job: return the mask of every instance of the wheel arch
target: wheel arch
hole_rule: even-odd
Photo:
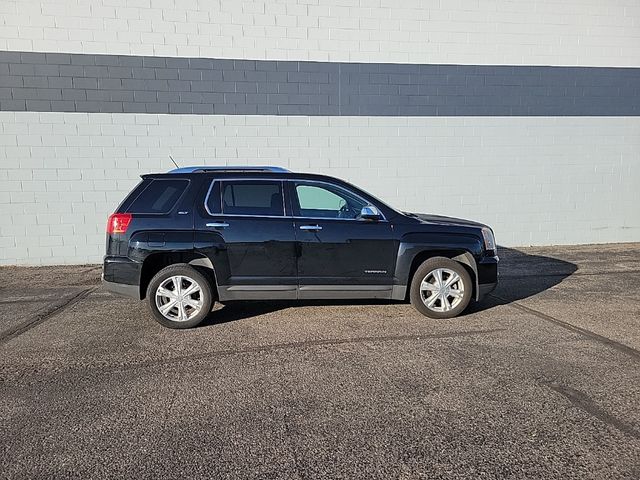
[[[145,299],[147,288],[152,278],[162,269],[173,264],[184,263],[191,265],[206,276],[211,283],[212,291],[217,296],[217,282],[214,267],[210,259],[202,254],[192,251],[176,251],[172,252],[158,252],[148,255],[143,262],[141,269],[139,288],[140,299]]]
[[[458,262],[465,268],[471,277],[473,289],[472,296],[477,301],[479,293],[477,263],[472,251],[462,246],[455,246],[451,247],[442,245],[406,243],[401,245],[398,257],[398,262],[396,268],[396,277],[401,283],[405,285],[404,296],[405,301],[408,297],[410,288],[413,277],[419,266],[425,261],[434,257],[445,257]]]

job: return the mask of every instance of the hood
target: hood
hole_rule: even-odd
[[[409,213],[405,212],[409,217],[419,219],[421,222],[426,223],[444,225],[466,226],[479,227],[484,227],[485,225],[480,223],[468,220],[457,218],[438,215],[428,214],[421,214]]]

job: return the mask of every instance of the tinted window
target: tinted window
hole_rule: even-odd
[[[295,191],[296,190],[298,205],[298,216],[324,218],[339,218],[356,219],[360,214],[361,210],[367,203],[358,197],[340,188],[322,184],[304,183],[296,183]]]
[[[181,179],[179,180],[167,180],[155,179],[150,183],[134,201],[128,209],[129,212],[136,213],[167,213],[173,208],[188,184],[188,180]]]
[[[216,181],[214,180],[211,185],[208,193],[206,199],[206,206],[208,213],[213,215],[222,213],[221,207],[220,196],[220,181]]]
[[[281,182],[258,181],[223,182],[222,203],[223,213],[228,214],[270,216],[284,216]]]

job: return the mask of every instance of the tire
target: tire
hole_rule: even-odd
[[[151,311],[156,321],[166,327],[176,329],[184,329],[194,327],[202,322],[210,312],[213,306],[213,299],[211,283],[206,277],[190,265],[182,263],[168,266],[159,271],[151,280],[147,289],[147,297]],[[179,282],[181,292],[175,293],[178,282]],[[192,293],[188,293],[191,288],[195,288]]]
[[[470,302],[472,295],[473,285],[469,274],[463,265],[446,257],[433,257],[422,263],[415,272],[410,287],[410,302],[419,312],[428,317],[436,319],[445,319],[455,317],[464,311]],[[455,273],[458,277],[447,287],[447,283]],[[441,277],[443,282],[438,282]],[[441,289],[439,285],[445,285]]]

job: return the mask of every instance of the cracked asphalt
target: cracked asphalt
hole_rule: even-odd
[[[3,267],[0,274],[0,478],[425,478],[640,478],[640,244],[536,248],[501,251],[501,284],[493,295],[461,317],[446,321],[426,319],[404,303],[366,302],[240,303],[217,306],[203,326],[189,331],[166,330],[153,321],[144,304],[114,296],[100,288],[98,266],[25,268]]]

